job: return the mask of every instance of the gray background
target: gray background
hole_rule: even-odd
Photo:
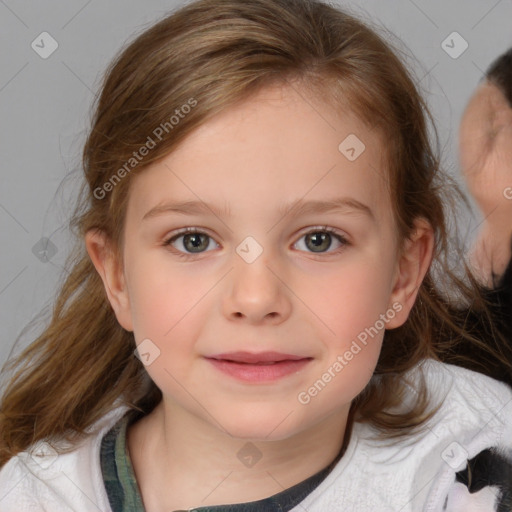
[[[103,71],[120,47],[129,39],[182,2],[159,0],[129,0],[119,1],[80,0],[56,1],[0,0],[0,34],[2,51],[0,57],[0,230],[4,241],[0,257],[0,364],[27,344],[43,326],[24,332],[15,347],[15,342],[25,326],[40,312],[51,307],[70,245],[67,223],[76,193],[81,151],[90,117],[90,108]],[[490,62],[512,44],[512,0],[367,0],[347,3],[339,0],[338,4],[394,33],[399,39],[392,42],[400,45],[421,84],[435,117],[441,138],[444,165],[454,175],[458,176],[457,131],[463,108]],[[43,60],[30,45],[43,32],[47,32],[58,42],[58,49],[49,57]],[[442,48],[442,42],[455,30],[468,42],[469,48],[457,58],[453,58]],[[471,243],[480,220],[479,213],[474,209],[461,218],[461,236],[465,244]],[[34,254],[33,248],[43,237],[49,239],[57,251],[47,262]],[[460,42],[454,41],[456,51]]]

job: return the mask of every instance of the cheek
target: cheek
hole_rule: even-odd
[[[343,272],[337,273],[325,278],[321,286],[315,286],[315,302],[319,310],[319,315],[330,329],[333,337],[337,339],[341,347],[361,332],[375,324],[381,314],[385,314],[389,306],[390,293],[392,287],[391,270],[387,268],[385,262],[381,260],[381,264],[362,261],[360,265],[355,265]]]
[[[132,319],[135,339],[138,344],[147,339],[151,341],[153,349],[158,356],[146,369],[157,385],[174,386],[172,376],[179,380],[190,371],[190,365],[195,356],[202,352],[196,341],[209,334],[204,326],[219,300],[216,285],[221,277],[210,264],[179,264],[172,262],[165,250],[138,252],[134,247],[128,267],[129,289]]]
[[[212,277],[208,278],[207,271],[192,270],[187,264],[181,265],[171,264],[170,259],[164,250],[143,254],[138,254],[134,248],[128,274],[130,302],[135,334],[137,340],[148,337],[157,339],[164,343],[166,339],[170,337],[180,323],[188,323],[190,314],[208,293],[212,286]]]
[[[195,342],[201,337],[202,325],[211,310],[211,303],[208,296],[214,283],[212,278],[200,277],[185,271],[171,271],[168,265],[159,265],[154,262],[150,270],[133,276],[131,283],[131,298],[134,333],[137,344],[145,343],[151,353],[151,362],[146,367],[146,371],[159,388],[165,391],[167,395],[177,398],[186,399],[182,384],[193,368],[194,353],[198,350]],[[150,340],[149,346],[146,340]]]
[[[385,256],[377,265],[375,257],[365,258],[359,255],[354,258],[354,262],[343,270],[316,278],[314,287],[310,287],[310,293],[305,300],[318,317],[312,317],[318,329],[317,335],[323,346],[324,356],[317,372],[318,387],[314,378],[303,391],[311,398],[318,389],[322,389],[322,403],[348,403],[364,389],[372,376],[379,357],[386,324],[395,317],[400,306],[393,308],[389,303],[392,284],[391,260],[386,264]],[[313,395],[309,396],[308,389],[312,386]],[[356,258],[360,263],[355,263]]]
[[[335,410],[342,404],[348,404],[365,389],[372,376],[380,354],[385,324],[379,315],[386,314],[387,296],[383,291],[382,275],[365,268],[355,269],[343,276],[326,279],[318,288],[315,296],[318,315],[323,322],[314,322],[319,326],[318,338],[322,341],[324,353],[316,368],[297,396],[299,403],[306,407],[313,416],[325,414]]]

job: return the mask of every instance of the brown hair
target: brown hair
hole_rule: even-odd
[[[467,329],[462,313],[451,303],[461,303],[488,319],[486,306],[470,275],[468,283],[451,268],[449,253],[460,267],[459,253],[450,249],[443,193],[458,191],[440,172],[439,162],[430,145],[428,130],[430,115],[411,77],[396,54],[377,32],[347,13],[319,1],[299,0],[200,0],[184,6],[142,33],[116,57],[107,71],[83,153],[83,164],[86,180],[72,225],[81,236],[71,262],[71,271],[60,291],[49,327],[10,365],[17,370],[2,396],[0,419],[0,465],[38,439],[75,438],[111,409],[119,398],[132,407],[148,412],[161,400],[161,393],[134,354],[134,335],[120,327],[107,299],[102,283],[85,250],[83,236],[89,230],[104,230],[121,256],[123,225],[132,176],[170,153],[189,133],[227,107],[244,100],[267,85],[287,83],[304,89],[338,109],[347,104],[361,119],[382,132],[386,139],[387,177],[398,231],[402,242],[411,234],[415,218],[426,218],[435,231],[435,262],[427,273],[410,316],[402,327],[386,332],[374,378],[352,405],[352,418],[371,422],[389,437],[400,435],[421,424],[431,414],[425,385],[419,391],[417,404],[404,414],[393,414],[385,410],[399,404],[404,391],[404,373],[429,356],[489,372],[489,360],[510,371],[510,362]],[[146,157],[126,168],[132,156],[165,121],[167,130]],[[479,347],[488,356],[479,362],[456,354],[457,344],[463,342]],[[191,106],[175,125],[168,121],[183,105]],[[450,300],[448,289],[456,291]]]

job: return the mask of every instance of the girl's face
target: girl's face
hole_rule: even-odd
[[[132,179],[125,227],[124,267],[113,273],[106,290],[122,327],[133,331],[149,375],[163,392],[165,407],[187,413],[237,437],[272,440],[287,438],[335,414],[346,416],[350,403],[366,386],[376,366],[385,328],[393,328],[404,323],[431,258],[431,239],[428,231],[398,259],[398,242],[388,196],[381,138],[348,111],[336,116],[333,110],[294,88],[287,86],[272,88],[204,123],[171,154]],[[214,357],[240,351],[251,353],[276,352],[302,360],[266,365],[215,362]]]

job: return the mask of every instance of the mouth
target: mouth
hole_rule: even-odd
[[[256,354],[245,352],[236,352],[238,353],[220,354],[206,358],[214,367],[229,376],[245,382],[271,382],[299,372],[314,358],[295,355],[272,352],[268,352]]]
[[[311,357],[273,352],[267,352],[253,353],[241,351],[232,353],[218,354],[207,358],[231,362],[234,363],[260,365],[270,365],[286,361],[297,361],[305,359],[312,359]]]

